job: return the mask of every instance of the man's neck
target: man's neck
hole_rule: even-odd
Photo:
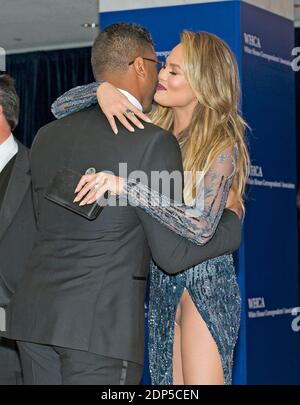
[[[108,82],[117,88],[125,91],[129,93],[134,97],[135,97],[138,102],[142,105],[142,98],[140,93],[138,90],[137,86],[131,84],[130,81],[123,78],[121,79],[116,78],[115,76],[106,75],[102,77],[101,76],[101,80],[104,80]]]
[[[10,136],[11,135],[11,131],[8,125],[4,123],[0,123],[0,145],[6,141]]]
[[[143,111],[143,108],[140,102],[130,93],[122,89],[118,88],[119,91],[122,92],[129,101],[132,104],[138,109],[141,111]]]

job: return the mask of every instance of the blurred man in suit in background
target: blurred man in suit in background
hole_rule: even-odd
[[[36,229],[32,199],[31,182],[29,170],[29,152],[27,148],[15,139],[12,132],[18,124],[19,108],[19,99],[15,89],[13,79],[7,75],[0,75],[0,306],[1,314],[5,314],[2,309],[7,306],[24,271],[27,259],[32,248]],[[0,385],[6,384],[13,385],[22,383],[22,376],[17,348],[15,342],[4,338],[0,338]],[[2,315],[0,319],[0,330],[5,329],[5,323]]]

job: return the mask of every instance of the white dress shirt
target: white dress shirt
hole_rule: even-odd
[[[17,154],[18,150],[18,144],[15,139],[13,135],[12,134],[1,144],[0,145],[0,174],[2,171],[11,159]]]
[[[122,89],[118,89],[121,93],[125,95],[132,104],[138,109],[142,111],[143,111],[143,108],[139,101],[131,94],[128,92]]]

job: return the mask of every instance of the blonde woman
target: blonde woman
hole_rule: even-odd
[[[173,132],[181,146],[184,170],[193,173],[185,183],[184,194],[186,205],[179,206],[140,183],[103,173],[85,176],[76,189],[78,202],[85,205],[93,202],[106,190],[119,194],[128,193],[130,199],[155,218],[173,231],[200,245],[207,243],[214,234],[225,206],[239,203],[243,208],[243,197],[249,169],[249,157],[244,138],[245,123],[239,112],[240,89],[236,61],[230,49],[220,38],[208,33],[183,32],[180,43],[173,49],[160,73],[155,99],[157,106],[150,117],[154,124]],[[175,276],[169,276],[153,262],[150,275],[149,342],[150,369],[153,384],[230,384],[232,380],[233,354],[238,334],[240,319],[240,296],[232,256],[225,255],[200,264]],[[116,133],[115,115],[129,129],[133,131],[128,119],[141,128],[143,124],[136,118],[148,119],[114,87],[107,83],[98,90],[100,105]],[[97,83],[68,92],[67,98],[63,96],[55,103],[54,112],[59,117],[96,102],[95,90]],[[196,174],[199,170],[204,173],[204,210],[197,208],[197,193]]]

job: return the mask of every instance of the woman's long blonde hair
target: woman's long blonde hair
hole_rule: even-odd
[[[250,160],[244,137],[245,129],[247,125],[239,112],[240,94],[240,85],[237,65],[234,55],[225,42],[216,36],[205,32],[193,32],[183,31],[180,42],[183,46],[183,70],[187,80],[198,100],[198,104],[194,112],[190,126],[179,138],[182,154],[184,171],[191,172],[190,181],[185,183],[184,198],[186,203],[192,204],[196,196],[196,172],[201,171],[205,175],[222,151],[236,144],[238,149],[238,158],[232,188],[238,201],[244,206],[243,198],[250,167]],[[174,118],[172,108],[158,106],[152,115],[152,121],[157,125],[167,130],[173,130]]]

